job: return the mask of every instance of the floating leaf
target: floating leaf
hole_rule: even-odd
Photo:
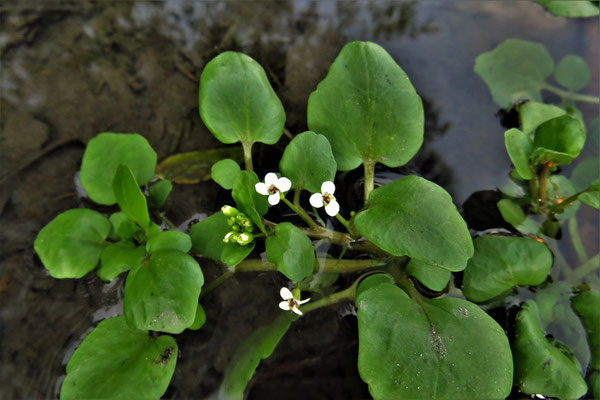
[[[507,39],[493,50],[479,55],[475,61],[475,72],[483,79],[490,90],[495,103],[501,107],[507,109],[511,108],[518,100],[528,99],[542,102],[541,91],[547,77],[551,75],[554,69],[554,61],[544,46],[538,43],[517,39]]]
[[[142,264],[135,267],[130,271],[126,281],[123,307],[125,316],[130,325],[139,329],[167,332],[176,334],[180,333],[194,322],[200,291],[204,281],[202,272],[197,262],[188,254],[175,250],[162,250],[154,253],[147,264]]]
[[[102,250],[100,255],[101,265],[97,272],[98,276],[105,281],[110,281],[123,272],[128,271],[135,266],[141,263],[146,254],[146,252],[143,246],[135,246],[132,242],[121,241],[116,243],[111,244]]]
[[[250,171],[241,171],[236,178],[233,185],[232,196],[239,209],[248,216],[253,223],[258,226],[261,231],[265,232],[262,222],[261,216],[267,213],[268,209],[267,197],[256,192],[255,184],[259,182],[258,178],[254,172]]]
[[[567,55],[559,61],[554,72],[554,77],[557,82],[563,86],[573,91],[577,91],[585,87],[589,83],[590,77],[590,70],[588,65],[582,57],[575,55]]]
[[[161,180],[151,186],[148,190],[149,197],[150,207],[154,209],[159,209],[163,208],[168,197],[172,189],[172,183],[168,180]]]
[[[413,259],[411,259],[407,266],[407,273],[419,280],[426,287],[434,291],[442,291],[449,283],[451,276],[451,271]]]
[[[241,170],[237,162],[231,159],[224,159],[219,161],[212,166],[211,171],[212,179],[221,186],[228,190],[232,190],[235,179]]]
[[[60,398],[64,400],[72,399],[111,398],[127,399],[140,398],[159,398],[165,393],[174,371],[177,359],[178,348],[174,339],[167,335],[152,337],[146,331],[133,329],[127,325],[123,316],[103,320],[83,341],[71,357],[66,368],[67,375],[62,384]]]
[[[192,248],[192,243],[189,235],[182,232],[172,230],[174,231],[162,231],[147,241],[146,250],[151,254],[163,250],[177,250],[186,253]]]
[[[320,192],[322,183],[326,181],[334,181],[337,165],[328,140],[322,135],[315,134],[314,132],[308,131],[295,136],[287,146],[280,161],[280,170],[284,176],[290,179],[294,188],[298,190],[305,189],[313,193]]]
[[[218,140],[226,144],[234,143],[239,141],[250,145],[255,142],[262,142],[268,144],[273,144],[277,142],[283,133],[283,128],[285,121],[285,111],[279,99],[272,88],[262,67],[254,60],[245,54],[229,51],[220,54],[206,65],[200,79],[199,100],[199,109],[203,122]]]
[[[118,165],[123,164],[130,168],[138,184],[145,185],[154,175],[157,158],[156,154],[144,137],[136,134],[101,133],[92,139],[88,144],[83,156],[80,174],[81,183],[92,200],[100,204],[111,205],[117,202],[116,198],[113,192],[113,181]]]
[[[422,178],[414,176],[406,176],[372,191],[369,197],[370,207],[356,215],[354,223],[360,234],[364,236],[379,247],[397,256],[407,255],[417,260],[453,271],[461,271],[466,267],[467,259],[473,255],[473,244],[466,224],[455,207],[449,194],[439,186]]]
[[[555,163],[565,164],[569,164],[578,156],[582,149],[586,138],[584,125],[581,120],[565,115],[547,121],[540,125],[537,130],[535,135],[533,148],[534,148],[531,158],[538,163],[551,161]]]
[[[396,167],[406,164],[416,153],[423,143],[424,121],[422,102],[407,76],[390,55],[379,45],[369,42],[352,42],[345,45],[331,66],[325,79],[319,83],[317,90],[310,95],[308,103],[308,125],[311,131],[324,135],[330,142],[337,164],[338,170],[351,170],[363,163],[373,165],[378,162],[391,167]]]
[[[513,371],[512,359],[508,340],[500,326],[476,305],[464,300],[455,298],[423,299],[420,305],[414,302],[399,288],[389,283],[381,283],[360,293],[356,300],[358,319],[359,342],[358,368],[362,379],[369,385],[369,390],[374,399],[503,399],[511,392]],[[372,278],[367,278],[361,285],[365,284]]]
[[[518,174],[522,179],[527,180],[532,179],[532,172],[529,163],[529,156],[533,148],[533,143],[527,135],[518,129],[513,128],[505,132],[505,146],[509,156]]]
[[[511,237],[496,235],[485,235],[474,238],[475,253],[469,261],[464,273],[462,290],[464,295],[470,300],[477,302],[483,302],[491,299],[509,290],[515,286],[538,285],[544,282],[552,266],[553,260],[552,255],[546,246],[533,239],[521,237]]]
[[[233,267],[242,261],[250,254],[254,247],[254,242],[244,246],[232,242],[226,243],[222,242],[225,235],[231,231],[231,227],[227,223],[227,218],[222,212],[218,212],[193,225],[190,229],[190,233],[194,249],[206,257],[222,262],[229,267]]]
[[[245,388],[252,377],[261,359],[268,358],[273,352],[281,339],[297,316],[289,312],[281,315],[271,323],[256,330],[242,342],[234,354],[225,371],[223,381],[219,390],[218,400],[242,400]]]
[[[111,228],[109,220],[99,213],[88,209],[71,209],[60,214],[47,224],[38,234],[34,243],[34,248],[45,267],[53,278],[80,278],[96,267],[102,251],[106,245],[105,240],[109,235]]]
[[[532,101],[528,101],[519,106],[519,116],[523,133],[527,135],[533,133],[538,126],[551,119],[564,115],[566,112],[562,108],[552,105]]]
[[[536,317],[537,309],[534,302],[528,301],[524,305],[522,310],[516,316],[515,338],[512,347],[515,360],[515,380],[521,391],[526,394],[542,394],[547,397],[557,397],[563,399],[578,399],[587,392],[587,386],[573,361],[547,340]]]
[[[590,17],[599,15],[599,10],[597,2],[594,5],[594,1],[580,0],[575,1],[573,0],[536,0],[550,12],[555,15],[574,18],[579,17]]]
[[[123,213],[129,218],[143,228],[147,228],[150,222],[146,199],[136,181],[130,169],[125,165],[119,165],[115,175],[113,185],[115,197]]]
[[[198,330],[205,324],[206,320],[206,316],[205,312],[203,308],[200,304],[198,304],[195,317],[193,324],[187,329],[192,330]]]
[[[266,242],[266,251],[267,259],[277,265],[277,270],[284,274],[286,277],[294,282],[298,282],[309,276],[313,273],[315,258],[315,253],[310,239],[299,228],[287,222],[276,225],[273,235],[267,237]]]
[[[158,166],[156,172],[157,176],[179,184],[195,184],[201,182],[210,180],[211,176],[211,166],[218,161],[229,157],[239,163],[243,160],[243,150],[238,146],[230,147],[183,153],[171,156],[161,162]]]

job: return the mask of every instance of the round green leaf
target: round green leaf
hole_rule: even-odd
[[[45,267],[53,278],[80,278],[96,267],[102,251],[106,245],[105,240],[109,235],[111,228],[109,220],[98,212],[87,209],[71,209],[60,214],[47,224],[38,234],[34,243],[34,248]]]
[[[588,84],[590,79],[590,70],[588,65],[582,57],[575,55],[567,55],[559,61],[554,72],[554,77],[557,82],[563,86],[571,90],[576,91],[580,90]]]
[[[600,371],[600,313],[597,311],[600,310],[600,292],[596,291],[587,291],[579,294],[571,298],[571,305],[573,309],[579,316],[586,330],[587,338],[592,355],[592,363],[591,368]]]
[[[532,101],[528,101],[519,106],[519,116],[523,133],[527,135],[533,133],[538,126],[549,120],[566,114],[566,111],[559,107],[552,105]]]
[[[61,388],[60,398],[64,400],[73,399],[99,399],[103,398],[124,399],[160,398],[167,389],[176,365],[178,348],[174,339],[169,336],[152,337],[145,331],[133,329],[127,325],[123,316],[103,320],[83,341],[71,357],[66,368],[67,374]]]
[[[288,278],[294,282],[298,282],[313,273],[315,258],[315,253],[310,239],[299,228],[287,222],[276,225],[274,233],[266,238],[266,255],[268,260],[276,264],[278,270]]]
[[[356,215],[354,223],[360,234],[364,236],[379,247],[397,256],[407,255],[411,258],[452,271],[461,271],[466,267],[467,261],[473,254],[473,246],[470,234],[464,221],[455,207],[449,194],[438,185],[416,176],[406,176],[372,191],[369,197],[369,208]]]
[[[218,212],[193,225],[190,229],[190,234],[194,250],[206,257],[222,262],[229,267],[235,266],[247,257],[254,248],[255,244],[254,242],[244,246],[234,242],[226,243],[222,241],[225,236],[232,229],[227,223],[227,218],[222,212]]]
[[[152,185],[148,190],[150,207],[154,209],[159,209],[163,208],[168,197],[172,189],[172,183],[168,180],[160,180],[160,181]]]
[[[249,144],[256,142],[271,144],[276,143],[283,133],[283,128],[285,121],[285,114],[282,104],[272,88],[262,67],[254,60],[245,54],[229,51],[220,54],[207,64],[201,76],[199,94],[199,107],[200,115],[204,123],[217,139],[226,144],[234,143],[239,141]]]
[[[237,162],[231,159],[225,159],[219,161],[212,166],[211,171],[211,176],[214,181],[227,190],[232,190],[235,179],[241,170]]]
[[[190,330],[197,330],[199,329],[205,324],[206,320],[206,316],[205,312],[203,308],[199,303],[198,305],[194,321],[192,325],[187,328]]]
[[[110,281],[123,272],[127,271],[141,263],[146,254],[146,252],[143,246],[135,246],[132,242],[121,241],[108,245],[100,254],[101,265],[97,272],[98,276],[105,281]]]
[[[528,234],[536,234],[541,228],[539,223],[526,215],[520,205],[509,199],[503,199],[497,202],[497,206],[504,220],[510,224],[521,233]]]
[[[587,386],[573,361],[550,343],[546,338],[535,315],[535,303],[528,301],[517,315],[516,319],[515,336],[512,348],[515,361],[515,380],[521,391],[526,394],[542,394],[547,397],[555,397],[563,399],[578,399],[587,392]]]
[[[128,218],[137,223],[141,228],[147,228],[150,222],[146,199],[134,177],[131,170],[125,165],[120,164],[117,168],[113,183],[114,194],[118,204],[122,211]]]
[[[533,146],[534,150],[530,158],[539,163],[549,161],[562,164],[568,164],[579,155],[584,145],[586,136],[584,126],[581,120],[565,115],[547,121],[540,125],[536,131]]]
[[[80,174],[81,183],[92,200],[100,204],[111,205],[117,202],[113,192],[113,181],[118,165],[123,164],[130,168],[138,184],[142,185],[147,183],[154,175],[157,158],[156,154],[144,137],[136,134],[101,133],[92,139],[88,144],[83,156]]]
[[[204,281],[203,275],[199,265],[192,257],[185,253],[175,250],[162,250],[154,253],[148,262],[134,267],[130,272],[126,280],[124,296],[124,313],[130,325],[139,329],[167,332],[177,334],[193,324],[195,317],[201,288]]]
[[[597,1],[579,0],[536,0],[550,12],[555,15],[574,18],[579,17],[587,17],[598,16],[600,12]]]
[[[553,260],[552,255],[546,246],[533,239],[521,237],[511,237],[495,235],[487,235],[474,238],[475,253],[468,263],[467,267],[464,272],[463,285],[462,289],[465,296],[470,300],[477,302],[482,302],[493,298],[518,285],[537,285],[542,283],[546,278],[552,266]]]
[[[505,132],[505,146],[509,156],[519,176],[523,179],[528,180],[532,178],[532,172],[529,163],[529,156],[533,148],[533,144],[530,138],[524,133],[517,129],[513,128]]]
[[[527,99],[542,101],[541,90],[546,78],[551,75],[554,69],[554,61],[544,46],[538,43],[517,39],[507,39],[493,50],[479,55],[475,61],[475,72],[483,79],[490,90],[495,103],[505,109],[511,108],[518,100]]]
[[[600,179],[596,179],[590,186],[585,193],[582,193],[578,198],[582,202],[588,205],[593,208],[600,209]]]
[[[451,276],[451,272],[443,268],[435,266],[413,259],[411,259],[407,266],[407,273],[419,280],[426,287],[434,291],[442,291],[449,283]]]
[[[390,399],[503,399],[511,392],[513,369],[512,358],[508,341],[501,327],[476,305],[464,300],[455,298],[425,299],[420,304],[414,303],[400,288],[388,283],[382,283],[362,292],[357,298],[359,341],[358,367],[361,377],[369,386],[370,393],[375,400]]]
[[[235,179],[234,182],[232,192],[231,194],[239,209],[248,216],[253,223],[258,226],[261,231],[265,232],[262,222],[261,216],[267,213],[268,207],[267,197],[258,193],[255,188],[255,184],[259,182],[258,178],[254,172],[250,171],[241,171]]]
[[[308,125],[311,131],[324,135],[330,142],[337,165],[338,170],[351,170],[363,163],[373,164],[379,162],[391,167],[396,167],[406,164],[416,153],[423,143],[424,119],[422,102],[405,73],[385,50],[377,44],[369,42],[352,42],[345,45],[331,66],[326,77],[309,97],[308,106]]]
[[[146,244],[146,249],[150,254],[163,250],[177,250],[186,253],[192,248],[192,244],[190,236],[180,231],[163,231],[153,236]]]
[[[287,145],[280,162],[279,168],[283,175],[291,180],[293,187],[298,190],[305,189],[313,193],[319,192],[323,182],[334,180],[337,167],[329,142],[326,137],[308,131],[298,135]]]

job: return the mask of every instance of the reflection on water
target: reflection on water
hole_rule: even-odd
[[[245,51],[263,65],[286,109],[289,130],[296,133],[306,130],[306,100],[344,43],[353,40],[373,40],[384,46],[407,73],[426,105],[426,143],[410,164],[400,170],[378,169],[377,181],[384,182],[402,173],[417,173],[444,186],[460,205],[475,191],[503,187],[511,164],[503,148],[503,130],[487,87],[473,72],[473,58],[511,36],[544,43],[556,60],[568,53],[580,54],[590,62],[593,75],[591,87],[598,88],[598,20],[569,20],[553,16],[531,1],[375,1],[353,2],[315,1],[244,2],[240,1],[208,2],[169,0],[162,2],[0,2],[0,50],[2,67],[0,71],[0,215],[3,227],[0,238],[0,363],[0,395],[7,398],[55,397],[68,354],[99,319],[120,312],[121,284],[105,285],[92,275],[80,280],[52,280],[32,254],[32,242],[38,230],[60,211],[86,204],[76,195],[72,178],[77,171],[85,143],[100,131],[137,132],[146,136],[161,158],[173,153],[220,146],[204,127],[197,113],[197,80],[206,62],[223,50]],[[356,373],[356,320],[327,309],[297,323],[271,359],[258,371],[250,398],[271,398],[285,390],[289,398],[363,398],[369,395]],[[273,302],[283,278],[275,274],[239,275],[205,301],[209,322],[201,331],[177,336],[183,354],[166,397],[205,398],[212,394],[236,345],[256,327],[271,320],[278,311]],[[175,187],[169,217],[180,225],[197,213],[211,213],[228,200],[214,183]],[[579,223],[588,252],[597,252],[597,212],[582,207]],[[570,262],[575,258],[565,234],[559,246]],[[209,279],[217,274],[217,267],[205,261],[202,268]],[[586,122],[598,114],[597,108],[582,106]],[[358,181],[360,172],[349,172],[340,179]],[[345,195],[355,201],[362,191],[350,189]],[[289,389],[302,384],[303,393]]]

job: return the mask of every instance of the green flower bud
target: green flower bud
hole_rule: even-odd
[[[227,220],[228,225],[230,226],[234,226],[236,224],[236,220],[235,217],[229,217]]]
[[[224,205],[221,209],[221,210],[225,216],[231,217],[235,216],[240,212],[235,208],[233,207],[228,205]]]
[[[238,235],[238,241],[237,239],[238,244],[242,246],[246,245],[250,243],[254,240],[254,236],[250,233],[242,233]]]
[[[296,288],[292,290],[292,294],[294,299],[297,300],[299,300],[301,295],[301,291],[300,288]]]
[[[239,225],[235,224],[236,225],[232,225],[231,227],[234,232],[239,232],[241,231],[241,227]]]
[[[254,229],[252,225],[248,226],[245,226],[244,229],[245,232],[252,233]]]
[[[231,241],[231,237],[233,233],[234,232],[231,232],[227,233],[223,239],[224,244],[225,243],[229,243]]]

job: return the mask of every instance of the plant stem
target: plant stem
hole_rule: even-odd
[[[564,98],[567,98],[576,101],[587,102],[589,103],[600,104],[600,98],[598,97],[587,95],[578,94],[563,90],[550,84],[545,83],[542,85],[542,89],[543,89],[556,94]]]
[[[385,261],[381,260],[349,260],[325,259],[323,265],[320,264],[318,260],[315,261],[314,272],[331,273],[352,273],[368,269],[385,265]],[[270,262],[259,259],[246,259],[236,266],[235,273],[240,272],[273,271],[277,270],[276,265]]]
[[[203,287],[199,297],[201,299],[212,292],[212,291],[218,287],[228,279],[234,275],[235,271],[232,269],[227,269],[224,273]]]
[[[350,247],[351,243],[355,240],[350,236],[341,232],[331,230],[317,226],[318,227],[307,229],[303,229],[304,233],[306,233],[309,237],[319,239],[325,239],[335,244],[346,247]]]
[[[300,199],[301,191],[297,189],[294,190],[293,203],[296,207],[301,208],[300,203]]]
[[[552,167],[552,163],[548,162],[543,165],[543,168],[539,176],[539,182],[538,197],[537,199],[543,207],[545,207],[546,199],[547,198],[546,187],[549,169]]]
[[[252,151],[252,147],[253,143],[249,143],[244,141],[241,141],[242,145],[244,154],[244,158],[245,168],[248,171],[253,171]]]
[[[571,196],[561,202],[560,203],[550,207],[550,213],[555,214],[557,214],[563,212],[565,208],[575,202],[580,195],[587,192],[588,190],[586,189]]]
[[[336,213],[336,218],[344,225],[347,230],[347,231],[351,233],[353,237],[357,237],[361,236],[357,234],[357,233],[346,219],[341,216],[342,215],[338,213],[337,215]]]
[[[593,257],[573,271],[573,273],[570,278],[571,282],[575,283],[583,278],[588,274],[600,268],[600,253]]]
[[[283,194],[281,194],[281,200],[287,205],[295,212],[312,228],[319,228],[319,227],[316,223],[301,207],[297,207],[293,204],[287,200]]]
[[[300,308],[303,313],[307,313],[315,310],[321,308],[343,301],[354,301],[356,294],[356,283],[351,286],[339,292],[337,292],[313,302],[305,305]]]
[[[371,160],[366,160],[363,162],[364,168],[364,206],[366,207],[368,203],[369,194],[373,191],[374,187],[374,178],[375,162]]]
[[[168,225],[171,229],[176,230],[178,227],[167,217],[162,213],[160,212],[155,212],[154,215],[161,219],[164,223]]]
[[[572,244],[580,263],[581,264],[585,263],[588,259],[587,254],[580,236],[579,233],[577,220],[575,216],[569,218],[568,225],[569,232],[571,239]]]

